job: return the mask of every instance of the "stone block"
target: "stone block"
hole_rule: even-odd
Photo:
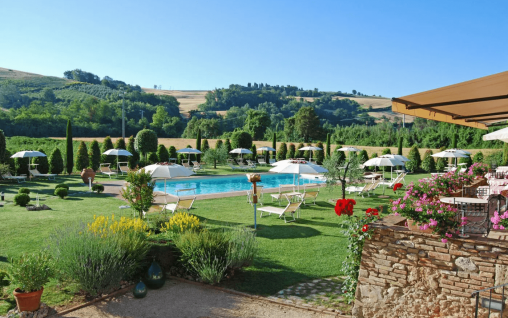
[[[429,245],[443,248],[446,247],[446,243],[444,243],[432,240],[425,240],[425,244]]]
[[[488,251],[492,248],[489,246],[481,245],[477,245],[475,246],[476,250],[481,251]]]
[[[443,284],[445,284],[453,286],[455,285],[455,282],[451,280],[447,279],[442,279],[444,278],[440,279],[440,282]]]
[[[446,248],[436,247],[435,248],[435,249],[437,252],[450,254],[449,251],[450,250]]]
[[[465,290],[463,288],[452,285],[444,284],[440,283],[438,287],[445,288],[452,290],[461,291],[461,292]]]
[[[419,251],[418,249],[412,248],[408,248],[408,252],[417,254]]]
[[[410,248],[414,248],[415,246],[416,245],[412,242],[408,240],[399,240],[395,242],[397,243],[395,244],[402,245],[403,245]]]
[[[462,292],[454,290],[451,290],[451,294],[456,295],[462,297],[469,297],[467,298],[471,297],[471,294],[470,293]]]
[[[380,274],[379,277],[385,279],[385,282],[392,281],[397,281],[397,278],[389,275],[384,275]]]
[[[434,247],[432,246],[427,245],[423,244],[416,244],[415,247],[419,249],[430,251],[434,251]]]
[[[507,251],[507,249],[503,248],[496,247],[492,247],[491,251],[495,253],[506,253]]]
[[[386,258],[386,256],[385,255],[374,253],[376,254],[372,254],[373,257],[376,258],[385,260]]]
[[[461,270],[467,272],[475,272],[477,271],[477,267],[475,263],[471,258],[459,257],[455,260],[455,265]]]
[[[455,282],[455,286],[464,288],[465,289],[469,287],[469,285],[467,283]]]
[[[497,253],[495,253],[487,251],[482,251],[478,254],[482,257],[488,257],[490,258],[497,259],[497,258],[499,254]]]
[[[475,248],[474,244],[466,243],[465,242],[462,246],[462,248],[469,249],[475,249]]]
[[[486,277],[488,279],[485,281],[489,281],[488,278],[492,278],[494,277],[494,273],[490,272],[488,272],[482,271],[481,273],[480,271],[480,276]]]
[[[360,269],[359,272],[359,277],[363,277],[367,278],[369,276],[369,272],[368,271],[364,269]]]
[[[451,261],[451,256],[449,254],[434,252],[428,252],[429,258],[432,258],[445,261]]]
[[[386,260],[391,261],[396,263],[397,262],[400,260],[399,258],[391,256],[387,256]]]
[[[392,262],[387,260],[379,259],[373,259],[373,261],[377,264],[385,266],[390,267],[392,266]]]
[[[414,261],[417,261],[419,258],[416,254],[410,253],[406,255],[407,259]]]
[[[470,274],[468,272],[458,271],[457,273],[457,277],[458,276],[462,278],[468,278]]]
[[[394,263],[392,267],[399,270],[405,270],[406,268],[406,266],[402,264],[396,263],[395,265]]]
[[[416,266],[418,262],[416,261],[409,260],[405,259],[403,259],[398,262],[401,264],[409,265],[413,266]]]
[[[376,241],[372,241],[372,244],[376,246],[384,247],[388,246],[388,244],[383,242]]]
[[[492,267],[483,266],[479,266],[479,270],[483,272],[487,272],[494,273],[496,272],[496,268],[498,266],[505,266],[503,265],[496,265],[496,267]]]
[[[508,283],[508,266],[504,265],[496,265],[495,268],[495,286],[501,285],[507,283]],[[502,289],[501,288],[497,288],[499,289],[496,289],[496,292],[500,293]]]
[[[399,274],[403,275],[407,275],[407,271],[404,270],[394,269],[393,272]]]

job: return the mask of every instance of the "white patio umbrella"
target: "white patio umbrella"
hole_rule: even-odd
[[[336,150],[338,151],[342,151],[357,152],[361,151],[360,149],[353,147],[343,147]]]
[[[117,157],[117,168],[119,171],[119,167],[118,158],[120,156],[134,156],[129,151],[122,149],[109,149],[102,154],[105,155],[116,155]]]
[[[11,158],[26,158],[41,157],[45,157],[47,156],[43,153],[38,151],[20,151],[11,156]],[[29,158],[28,169],[29,171],[30,169],[30,160]],[[31,175],[29,172],[29,177],[31,180]]]
[[[386,156],[391,157],[396,159],[402,162],[407,162],[411,160],[406,157],[401,155],[397,155],[387,154],[388,155],[383,155]]]
[[[508,128],[504,128],[488,134],[484,134],[483,139],[484,141],[493,140],[500,140],[508,143]]]
[[[453,148],[449,149],[446,150],[452,150],[462,154],[471,155],[471,152],[469,152],[465,150],[457,148]]]
[[[278,161],[271,164],[273,166],[287,165],[288,164],[291,162],[300,161],[300,162],[309,163],[309,162],[304,160],[290,159],[286,159],[284,160]]]
[[[252,151],[248,150],[250,149],[242,148],[236,148],[232,150],[228,153],[240,154],[240,158],[243,158],[243,154],[252,154]]]
[[[448,149],[443,151],[432,155],[432,157],[445,158],[455,158],[455,166],[457,163],[457,158],[464,158],[469,156],[462,150],[452,149]]]
[[[308,151],[317,151],[322,150],[322,148],[313,146],[307,146],[297,149],[299,150]],[[311,155],[309,161],[312,162],[312,152],[311,153]]]
[[[259,151],[275,151],[277,150],[271,147],[264,146],[256,149]]]
[[[194,172],[181,165],[175,164],[162,165],[158,164],[154,164],[145,167],[137,172],[140,172],[144,169],[145,172],[150,173],[152,178],[157,179],[164,179],[164,189],[165,201],[166,199],[166,180],[177,177],[187,177],[195,174]]]
[[[202,154],[202,152],[200,150],[192,148],[185,148],[175,151],[178,153],[188,154],[188,159],[190,165],[190,155],[193,154]]]
[[[302,162],[295,160],[289,160],[284,163],[277,166],[269,170],[271,172],[295,174],[293,175],[298,176],[298,188],[299,186],[299,174],[311,174],[324,173],[328,172],[328,170],[318,165],[310,163],[292,163],[295,162]]]
[[[391,168],[391,179],[392,177],[392,170],[394,166],[400,166],[404,165],[404,163],[398,159],[391,157],[388,155],[384,155],[379,157],[373,158],[367,161],[362,165],[367,166],[376,166],[380,167],[385,166],[390,166]]]

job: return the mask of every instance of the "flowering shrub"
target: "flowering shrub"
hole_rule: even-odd
[[[470,166],[468,173],[469,176],[479,175],[483,176],[488,172],[489,168],[487,164],[479,162],[477,162]]]
[[[508,211],[506,211],[501,215],[500,216],[497,210],[496,212],[495,210],[494,215],[491,219],[492,224],[493,223],[492,227],[497,230],[503,230],[508,227]]]
[[[416,184],[411,183],[407,188],[404,197],[392,201],[392,211],[397,215],[401,215],[413,221],[413,225],[418,224],[421,230],[432,229],[433,232],[441,236],[442,242],[446,243],[458,226],[464,225],[468,222],[466,218],[462,218],[460,222],[456,220],[456,215],[457,209],[451,205],[443,203],[438,200],[439,196],[443,196],[461,188],[461,185],[468,183],[472,180],[472,176],[469,176],[463,173],[455,173],[451,172],[440,176],[435,176],[429,179],[421,180]]]
[[[142,233],[150,236],[147,223],[141,219],[135,218],[122,217],[116,220],[115,219],[114,213],[111,218],[103,216],[98,216],[94,215],[94,221],[87,224],[87,230],[95,235],[97,235],[103,238],[109,236],[113,234],[121,233],[125,233],[132,230],[137,233]]]
[[[189,230],[198,230],[200,227],[199,220],[196,216],[192,215],[192,216],[185,212],[177,212],[174,216],[170,218],[168,222],[163,223],[160,228],[161,232],[167,232],[169,231],[177,233],[181,233],[185,232]]]
[[[363,216],[349,216],[341,225],[345,232],[343,232],[348,239],[348,253],[342,265],[341,272],[345,277],[344,281],[342,285],[342,290],[347,301],[350,303],[354,301],[358,278],[363,248],[365,240],[371,238],[373,231],[368,225],[379,218],[379,210],[370,207]]]
[[[394,193],[395,192],[399,189],[402,188],[403,184],[401,183],[396,183],[393,188]]]
[[[336,201],[335,212],[339,217],[343,213],[350,216],[353,214],[353,208],[356,203],[357,202],[353,199],[340,199]]]

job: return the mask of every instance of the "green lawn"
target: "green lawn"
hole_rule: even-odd
[[[326,188],[321,189],[316,206],[309,205],[301,209],[301,218],[295,222],[286,224],[275,215],[260,218],[258,213],[258,231],[259,253],[252,266],[235,275],[232,280],[223,283],[224,286],[251,293],[263,295],[271,295],[286,287],[305,280],[338,275],[346,253],[346,241],[338,225],[344,219],[335,216],[333,205],[328,200],[340,196],[340,186],[330,191]],[[84,193],[87,189],[78,176],[65,176],[56,181],[44,181],[6,184],[0,182],[0,191],[7,193],[7,200],[11,202],[13,196],[21,186],[30,188],[33,193],[38,192],[42,199],[41,203],[47,204],[53,210],[32,212],[9,203],[0,209],[0,267],[6,266],[7,257],[16,256],[23,252],[37,251],[45,247],[47,237],[55,227],[61,227],[70,222],[82,221],[89,222],[94,214],[103,215],[120,214],[119,206],[124,203],[117,199],[103,195]],[[248,204],[245,196],[230,198],[202,200],[195,201],[193,212],[204,222],[211,226],[223,226],[238,225],[253,226],[253,207]],[[389,200],[395,198],[393,191],[387,188],[386,194],[391,197],[387,199],[376,198],[382,192],[382,188],[378,188],[374,196],[362,198],[358,197],[354,212],[361,215],[367,208],[390,204]],[[60,289],[54,281],[49,285],[51,292],[44,292],[43,300],[52,305],[68,301],[72,298],[72,288]],[[52,197],[55,185],[63,181],[71,186],[70,196],[64,200]],[[12,305],[12,303],[0,302],[0,314]],[[428,175],[409,175],[405,180],[409,182]],[[263,204],[272,205],[269,194],[264,196]],[[228,173],[226,169],[218,169],[217,174]],[[124,214],[129,215],[128,211],[124,209]],[[384,214],[388,213],[385,206]]]

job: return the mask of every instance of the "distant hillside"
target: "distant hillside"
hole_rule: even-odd
[[[206,102],[205,96],[208,91],[184,90],[159,90],[147,88],[142,88],[143,92],[151,93],[157,95],[167,95],[172,96],[176,98],[180,104],[179,106],[181,114],[186,117],[189,117],[189,112],[193,110],[198,110],[198,105]]]

